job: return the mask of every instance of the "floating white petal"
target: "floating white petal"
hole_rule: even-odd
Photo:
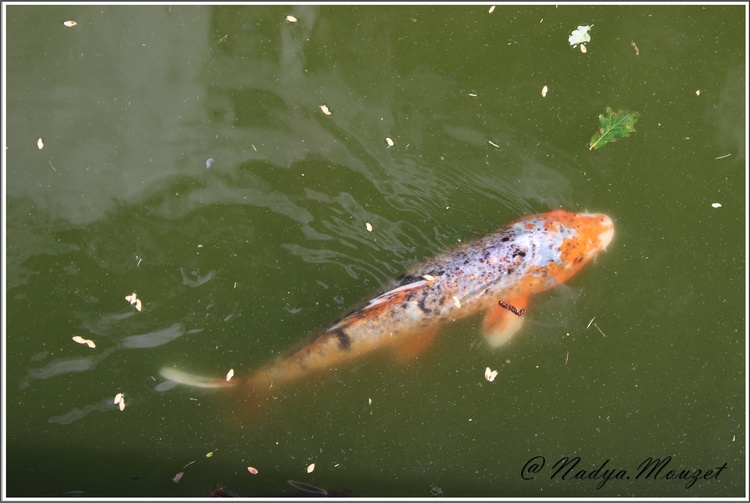
[[[312,473],[315,468],[315,463],[313,463],[309,465],[306,470],[308,474],[309,473]]]
[[[485,379],[490,382],[494,381],[499,371],[495,370],[491,370],[488,366],[485,371]]]

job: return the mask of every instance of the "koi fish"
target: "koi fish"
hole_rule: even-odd
[[[161,368],[161,376],[178,383],[201,387],[223,387],[243,383],[258,389],[292,381],[317,371],[327,369],[385,347],[394,348],[403,359],[416,355],[426,348],[444,323],[484,312],[484,329],[486,340],[491,347],[503,346],[521,328],[529,297],[567,281],[611,242],[614,232],[612,220],[604,214],[573,213],[558,210],[522,217],[494,233],[441,254],[420,264],[398,278],[385,293],[370,300],[366,306],[354,311],[295,351],[261,368],[243,379],[230,380],[197,376],[169,367]]]

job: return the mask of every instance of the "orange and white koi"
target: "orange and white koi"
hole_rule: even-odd
[[[443,323],[485,312],[484,326],[486,339],[490,346],[497,347],[508,341],[521,327],[529,296],[547,290],[568,280],[611,242],[614,232],[612,220],[604,214],[573,213],[558,210],[523,217],[484,237],[441,254],[415,267],[397,279],[388,291],[370,301],[366,306],[351,313],[297,350],[261,368],[244,379],[245,384],[261,389],[295,380],[314,372],[331,368],[384,347],[396,348],[403,357],[417,354],[429,344]],[[163,377],[181,383],[202,387],[223,387],[243,383],[242,379],[227,380],[194,376],[170,367],[160,370]]]

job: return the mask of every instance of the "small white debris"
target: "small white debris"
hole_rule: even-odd
[[[695,91],[696,96],[700,96],[701,92],[699,88],[698,90]]]
[[[297,18],[291,15],[287,15],[285,20],[291,23],[295,23],[298,21]]]
[[[714,160],[718,160],[726,158],[732,155],[731,154],[731,153],[727,154],[714,158],[716,159]]]
[[[456,308],[460,308],[461,306],[461,304],[459,298],[456,296],[453,297],[453,302]]]
[[[179,472],[173,477],[172,482],[175,483],[179,483],[184,474],[184,472]]]
[[[321,105],[320,108],[326,116],[327,115],[331,115],[331,112],[325,104],[323,105]]]
[[[126,300],[132,305],[140,312],[142,309],[142,304],[141,300],[137,298],[137,296],[135,292],[133,292],[133,294],[125,297]]]
[[[488,13],[490,13],[490,14],[494,11],[495,7],[495,5],[492,5],[489,9]]]
[[[713,203],[712,206],[714,208],[719,208],[723,206],[720,203],[716,202],[717,203]]]
[[[311,463],[306,469],[307,473],[312,473],[315,468],[315,463]]]
[[[587,50],[585,45],[583,44],[581,44],[580,47],[581,52],[583,53],[587,53]]]
[[[595,318],[595,315],[590,321],[587,326],[586,329],[587,330],[589,329]]]
[[[372,399],[370,398],[368,398],[368,405],[372,405]]]
[[[230,369],[226,375],[226,380],[227,382],[231,380],[231,379],[234,375],[234,370],[232,369]]]
[[[40,136],[37,141],[37,146],[39,150],[42,150],[44,147],[44,143],[42,138]]]
[[[73,20],[67,20],[62,24],[67,27],[73,27],[77,25],[77,22]]]
[[[372,232],[373,228],[371,224],[368,221],[366,224],[366,229],[368,232]]]
[[[386,137],[385,140],[389,148],[394,146],[394,142],[390,137]]]
[[[84,344],[93,349],[97,346],[95,344],[92,340],[88,339],[84,339],[83,337],[78,336],[74,336],[73,338],[72,336],[72,340],[80,344]]]
[[[249,466],[248,465],[247,469],[250,474],[256,475],[258,474],[258,470],[255,467]]]
[[[499,145],[498,145],[490,140],[488,140],[488,143],[493,146],[497,148],[500,148]]]
[[[491,370],[488,366],[485,371],[485,379],[490,382],[493,382],[499,372],[496,370]]]
[[[427,274],[426,274],[422,276],[423,278],[424,279],[430,282],[435,281],[435,277],[431,275]]]
[[[546,97],[548,91],[548,87],[546,84],[542,89],[541,93],[542,97]]]
[[[469,93],[469,96],[473,97],[477,97],[478,96],[477,94],[472,92],[473,93]]]
[[[123,393],[119,393],[115,396],[114,400],[114,404],[119,405],[119,407],[120,411],[123,411],[125,407],[125,402],[124,395]]]

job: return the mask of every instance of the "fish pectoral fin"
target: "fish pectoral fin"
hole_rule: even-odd
[[[415,332],[404,338],[404,341],[396,344],[395,351],[400,360],[405,362],[411,360],[421,354],[433,341],[438,331],[438,328],[429,328]]]
[[[524,321],[523,314],[528,303],[528,295],[507,300],[501,300],[499,304],[494,305],[487,313],[483,322],[484,334],[486,341],[492,348],[496,348],[507,343],[522,326]]]

